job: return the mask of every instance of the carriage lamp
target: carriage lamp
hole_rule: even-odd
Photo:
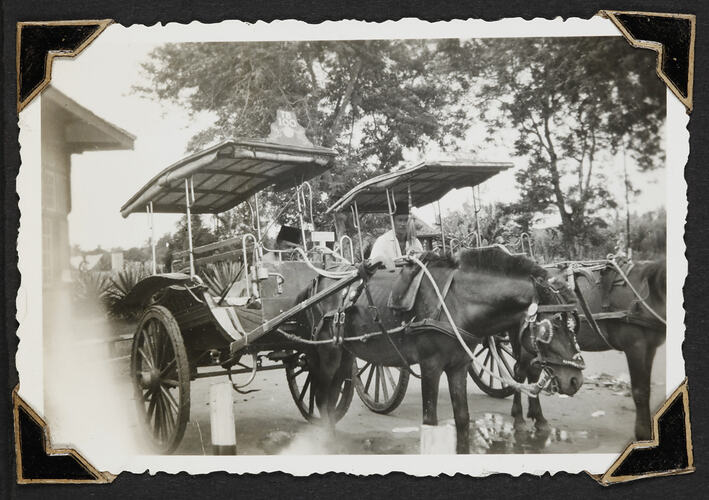
[[[276,279],[276,284],[277,288],[276,293],[280,295],[281,294],[283,293],[283,285],[285,281],[285,279],[283,275],[279,273],[273,272],[269,272],[268,275],[270,276],[274,276]]]
[[[259,265],[255,265],[251,267],[252,271],[252,279],[255,281],[263,281],[269,278],[269,270]]]

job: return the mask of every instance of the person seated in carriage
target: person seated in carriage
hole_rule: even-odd
[[[393,216],[394,227],[377,238],[372,247],[369,257],[372,261],[380,261],[386,268],[391,269],[396,268],[394,262],[397,257],[404,256],[411,251],[419,253],[423,252],[423,247],[416,235],[415,220],[410,216],[408,204],[401,202],[396,205],[396,210]]]

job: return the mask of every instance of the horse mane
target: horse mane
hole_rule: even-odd
[[[502,274],[506,276],[517,277],[531,276],[544,279],[548,277],[547,271],[525,255],[513,255],[496,246],[483,248],[462,250],[459,256],[459,265],[461,269],[478,270],[485,270]]]
[[[441,256],[430,252],[423,255],[421,260],[428,263],[430,267],[439,267],[458,268],[462,270],[477,270],[499,274],[512,277],[524,277],[531,276],[545,279],[549,276],[546,270],[524,255],[513,255],[499,247],[493,246],[491,247],[464,249],[455,257],[449,253]]]
[[[526,256],[510,254],[502,248],[495,246],[489,247],[465,249],[459,252],[456,257],[450,254],[438,255],[430,252],[422,255],[421,260],[427,263],[429,268],[441,267],[471,271],[479,271],[497,274],[508,277],[523,278],[537,278],[540,283],[549,284],[549,275],[548,271]],[[553,286],[562,296],[566,303],[572,303],[576,301],[575,296],[563,280],[554,280]],[[549,300],[548,290],[544,290],[546,286],[536,282],[535,286],[544,299]]]

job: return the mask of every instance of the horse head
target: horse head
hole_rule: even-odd
[[[575,296],[563,281],[551,283],[547,271],[525,256],[511,254],[496,246],[460,252],[458,272],[467,272],[471,277],[478,273],[482,277],[468,279],[469,287],[477,287],[477,290],[468,294],[471,299],[485,304],[485,308],[477,307],[478,312],[487,309],[487,314],[495,316],[496,321],[486,328],[480,314],[475,318],[467,318],[470,325],[482,325],[485,335],[494,334],[519,327],[517,341],[527,358],[532,357],[532,364],[541,370],[543,379],[539,382],[547,389],[569,395],[576,393],[583,383],[582,371],[585,367],[576,338],[579,326],[579,319],[575,309]],[[515,326],[509,327],[509,321],[514,321]]]
[[[542,370],[540,385],[550,391],[570,395],[575,394],[583,384],[583,370],[585,366],[576,337],[580,323],[573,295],[562,282],[557,288],[544,278],[534,277],[535,299],[528,308],[526,316],[519,333],[521,346],[534,357],[530,364]]]

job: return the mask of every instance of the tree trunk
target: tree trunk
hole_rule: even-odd
[[[324,138],[324,147],[332,147],[340,133],[342,128],[343,119],[345,115],[347,107],[350,104],[353,93],[362,68],[362,60],[358,58],[353,67],[351,72],[351,76],[341,100],[339,108],[337,109],[329,131]]]
[[[547,116],[544,119],[544,133],[547,144],[547,149],[549,156],[549,169],[551,174],[555,203],[559,211],[562,222],[562,240],[564,243],[564,249],[567,258],[574,258],[577,254],[575,246],[575,233],[573,219],[572,215],[566,210],[565,199],[560,182],[560,176],[558,168],[558,159],[552,141]]]

